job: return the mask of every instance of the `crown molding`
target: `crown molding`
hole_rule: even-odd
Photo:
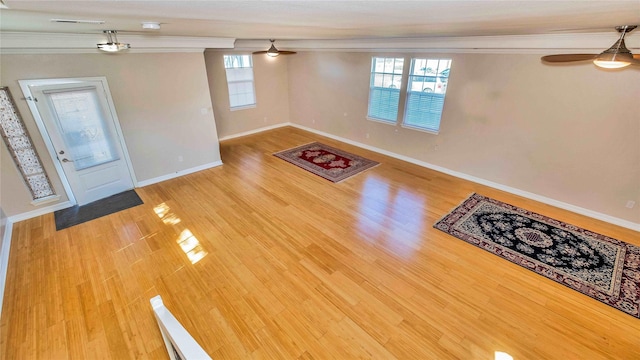
[[[49,54],[62,53],[104,53],[95,48],[98,43],[106,42],[106,37],[102,34],[45,33],[32,32],[1,32],[0,48],[3,54],[14,54],[45,53]],[[154,36],[118,33],[118,41],[125,43],[130,43],[132,47],[128,52],[192,52],[196,51],[201,52],[208,48],[234,48],[235,38],[199,37],[169,36]]]
[[[64,48],[0,48],[0,53],[3,55],[20,55],[43,54],[48,54],[52,55],[61,54],[99,54],[109,56],[120,56],[129,53],[203,53],[206,48],[135,48],[120,52],[112,53],[103,52],[97,49],[86,49]]]
[[[617,40],[617,34],[610,31],[595,33],[572,33],[528,35],[449,37],[391,38],[343,39],[278,40],[276,46],[282,49],[301,51],[402,52],[470,53],[527,53],[536,54],[560,51],[567,53],[577,53],[581,52],[598,53],[611,46]],[[1,32],[0,48],[3,54],[38,54],[91,53],[103,53],[96,49],[96,44],[107,40],[103,34],[40,33],[36,32]],[[201,52],[207,49],[233,49],[239,51],[251,51],[267,49],[270,43],[266,40],[237,40],[233,38],[170,36],[154,36],[122,33],[118,35],[119,41],[132,44],[129,53],[186,52]],[[635,52],[640,52],[640,36],[631,33],[625,40],[628,48]]]
[[[594,52],[598,53],[610,47],[618,38],[617,33],[609,32],[602,33],[587,33],[528,35],[483,36],[455,37],[388,38],[380,39],[288,40],[278,40],[276,46],[280,49],[303,51],[352,51],[417,52],[421,51],[459,53],[544,53],[556,50],[575,53],[582,52]],[[237,40],[234,50],[240,50],[251,51],[268,48],[269,44],[267,40]],[[640,36],[627,35],[626,42],[628,49],[640,49]]]

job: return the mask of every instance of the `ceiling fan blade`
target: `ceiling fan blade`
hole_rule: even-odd
[[[266,49],[265,51],[256,51],[251,54],[265,54],[267,53]]]
[[[548,55],[541,58],[542,61],[556,63],[569,62],[580,61],[593,60],[599,54],[560,54],[558,55]]]
[[[640,60],[640,54],[635,54],[633,55],[634,59],[639,60]]]
[[[294,51],[279,50],[278,53],[281,55],[289,55],[296,54],[296,52]]]

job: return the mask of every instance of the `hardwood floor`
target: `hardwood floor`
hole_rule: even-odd
[[[362,358],[391,359],[494,359],[494,351],[505,351],[517,359],[640,359],[640,320],[432,228],[433,224],[473,191],[640,246],[640,234],[292,128],[284,128],[221,143],[223,166],[138,189],[144,205],[57,232],[51,214],[15,224],[1,326],[0,344],[3,359],[159,359],[168,358],[148,300],[159,293],[169,309],[213,358],[341,359]],[[316,140],[379,161],[381,165],[340,183],[332,183],[274,157],[271,153]]]

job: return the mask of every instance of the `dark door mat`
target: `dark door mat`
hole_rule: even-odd
[[[144,203],[134,190],[129,190],[115,195],[81,206],[75,206],[54,212],[56,226],[56,230],[60,230],[89,221],[139,205]]]

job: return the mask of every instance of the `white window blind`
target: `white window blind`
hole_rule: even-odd
[[[224,55],[224,65],[226,70],[226,74],[228,86],[230,106],[233,109],[254,106],[256,102],[252,64],[252,59],[251,55]]]
[[[404,58],[395,58],[373,57],[371,69],[370,88],[368,110],[368,117],[373,119],[395,123],[397,119],[403,68],[404,62]]]
[[[419,129],[437,133],[439,130],[451,64],[451,59],[424,59],[414,58],[412,60],[410,73],[408,81],[405,111],[403,125],[407,127]]]

